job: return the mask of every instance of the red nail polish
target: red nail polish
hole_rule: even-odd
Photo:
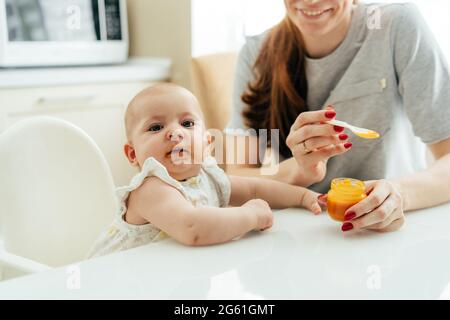
[[[340,126],[336,126],[335,124],[334,129],[335,131],[339,133],[345,130],[345,128]]]
[[[325,116],[330,119],[334,118],[336,116],[336,112],[331,110],[330,111],[326,111]]]
[[[348,223],[344,223],[342,226],[341,230],[344,232],[349,231],[353,229],[353,225],[352,224],[347,222]]]
[[[347,140],[348,139],[348,135],[346,134],[340,134],[339,137],[340,140]]]
[[[347,212],[349,213],[345,214],[345,218],[344,216],[345,221],[349,221],[355,218],[356,217],[356,213],[354,212]]]
[[[350,142],[348,142],[344,144],[344,146],[347,150],[348,149],[352,147],[352,143]]]

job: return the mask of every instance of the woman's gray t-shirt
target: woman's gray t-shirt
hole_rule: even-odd
[[[425,144],[432,144],[450,137],[450,71],[446,59],[416,6],[410,3],[396,4],[370,4],[364,3],[357,6],[354,10],[350,27],[345,39],[333,53],[321,59],[306,58],[306,74],[308,82],[307,104],[310,110],[319,110],[332,103],[337,113],[337,119],[362,127],[373,129],[381,134],[381,138],[376,140],[366,140],[349,134],[353,147],[349,152],[329,159],[327,166],[327,174],[324,180],[310,187],[321,193],[328,191],[332,179],[338,177],[347,177],[365,180],[369,180],[398,177],[426,168]],[[227,129],[246,129],[241,111],[246,107],[241,98],[242,93],[247,89],[248,83],[254,81],[254,74],[252,69],[267,33],[249,38],[239,54],[234,89],[232,117]]]

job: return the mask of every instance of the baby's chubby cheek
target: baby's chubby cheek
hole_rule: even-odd
[[[150,145],[144,146],[146,147],[142,149],[137,152],[138,157],[138,161],[139,161],[141,165],[145,162],[145,160],[151,157],[152,157],[161,162],[164,158],[165,152],[161,146],[161,144],[153,144],[155,145]]]

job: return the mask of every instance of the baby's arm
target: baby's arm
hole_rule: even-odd
[[[316,214],[320,214],[321,210],[318,200],[319,194],[302,187],[295,186],[274,180],[252,177],[230,176],[231,186],[231,194],[230,205],[238,206],[250,199],[262,199],[268,202],[271,208],[278,209],[293,207],[304,207]]]
[[[132,192],[128,201],[128,209],[131,214],[136,214],[165,232],[176,240],[187,245],[205,245],[226,242],[254,229],[264,229],[272,226],[272,213],[269,206],[263,200],[256,200],[248,201],[240,207],[228,208],[204,207],[195,207],[176,189],[155,177],[146,178],[142,186]]]

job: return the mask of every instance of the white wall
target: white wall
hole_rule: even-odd
[[[167,57],[171,58],[173,63],[172,74],[172,81],[190,89],[190,80],[189,65],[191,53],[191,5],[190,0],[127,0],[128,8],[130,40],[130,55],[135,56]]]

